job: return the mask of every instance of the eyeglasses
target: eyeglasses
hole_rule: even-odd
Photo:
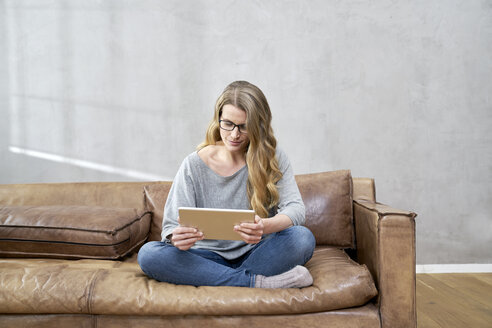
[[[237,127],[239,132],[243,134],[247,134],[247,129],[246,124],[242,124],[238,125],[226,120],[219,120],[219,125],[221,129],[228,131],[232,131]]]

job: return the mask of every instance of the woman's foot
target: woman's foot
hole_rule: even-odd
[[[299,265],[288,271],[281,274],[276,275],[267,277],[262,275],[256,275],[255,284],[255,288],[299,288],[306,287],[312,285],[313,281],[312,277],[307,268]]]

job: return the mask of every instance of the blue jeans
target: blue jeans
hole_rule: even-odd
[[[302,226],[294,226],[279,232],[274,233],[263,239],[244,255],[237,259],[228,260],[211,251],[203,249],[190,249],[183,252],[169,243],[156,241],[146,243],[140,250],[138,254],[138,262],[143,272],[148,276],[159,281],[183,285],[206,286],[233,286],[254,287],[256,274],[267,276],[277,275],[289,270],[297,265],[304,265],[312,256],[315,245],[315,239],[310,230]]]

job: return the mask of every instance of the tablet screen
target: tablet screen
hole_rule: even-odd
[[[236,240],[243,240],[238,233],[234,231],[234,226],[241,223],[246,222],[254,223],[255,213],[253,210],[220,209],[212,208],[201,208],[179,207],[180,224],[183,226],[193,227],[203,232],[205,239]]]

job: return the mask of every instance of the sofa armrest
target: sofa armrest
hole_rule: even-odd
[[[378,305],[380,310],[382,327],[416,327],[416,285],[415,240],[415,221],[416,213],[394,209],[379,203],[363,200],[354,200],[354,214],[357,250],[357,256],[359,263],[367,265],[374,278],[379,293],[378,298]]]

